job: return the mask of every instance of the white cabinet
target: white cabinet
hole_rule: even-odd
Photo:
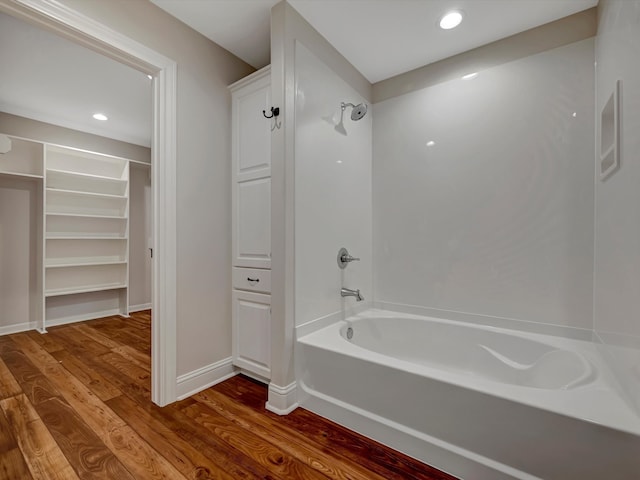
[[[270,379],[271,308],[270,303],[271,232],[271,130],[275,120],[264,118],[263,111],[270,112],[271,107],[270,92],[270,68],[266,67],[230,86],[232,97],[232,214],[233,295],[232,328],[233,343],[232,351],[233,363],[247,373],[255,375],[264,380]]]

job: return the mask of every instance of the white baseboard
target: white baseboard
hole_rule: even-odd
[[[177,400],[182,400],[212,386],[236,375],[238,371],[232,364],[232,357],[227,358],[198,369],[178,377],[176,387],[176,394]]]
[[[290,413],[298,407],[296,391],[297,384],[295,381],[285,387],[280,387],[270,382],[268,389],[268,400],[265,407],[268,410],[279,415],[286,415]]]
[[[37,330],[37,326],[36,322],[24,322],[19,324],[4,326],[0,326],[0,336],[7,335],[15,333],[19,333],[31,330]]]
[[[64,325],[83,321],[87,321],[116,315],[120,315],[124,316],[119,309],[112,309],[99,312],[93,312],[89,314],[84,313],[76,315],[49,320],[47,320],[45,326],[48,327]]]
[[[130,314],[131,313],[137,312],[145,310],[150,310],[152,307],[152,303],[145,303],[147,304],[134,305],[130,305],[128,310]]]

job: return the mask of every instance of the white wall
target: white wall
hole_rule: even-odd
[[[231,356],[231,241],[230,130],[231,100],[227,86],[255,70],[250,66],[146,0],[62,0],[64,4],[147,46],[177,62],[177,270],[177,371],[178,377]]]
[[[375,104],[374,109],[374,297],[379,301],[518,320],[592,329],[593,187],[593,81],[594,39],[589,39],[480,71],[475,80],[457,78]]]
[[[595,265],[595,328],[599,337],[606,345],[624,387],[640,411],[640,301],[640,218],[638,211],[640,200],[640,0],[601,0],[599,10],[599,25],[596,43],[596,111],[598,115],[613,89],[616,81],[621,80],[621,167],[604,181],[596,180]]]
[[[340,102],[359,104],[365,100],[359,94],[300,42],[296,42],[295,62],[296,76],[295,156],[295,260],[296,326],[338,312],[346,312],[356,304],[354,297],[340,298],[340,287],[359,289],[366,300],[372,300],[372,205],[371,201],[372,117],[371,112],[356,123],[350,119],[351,108],[345,109],[343,123],[347,135],[340,134],[334,128],[340,119]],[[337,264],[337,252],[342,247],[346,247],[352,255],[362,259],[341,270]]]

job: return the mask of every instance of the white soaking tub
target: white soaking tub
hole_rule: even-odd
[[[350,428],[459,477],[470,480],[511,478],[526,479],[640,479],[640,417],[621,397],[614,380],[591,342],[377,310],[370,310],[298,338],[296,348],[300,405]]]

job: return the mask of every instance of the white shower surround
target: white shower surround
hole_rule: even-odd
[[[362,223],[352,212],[338,216],[327,231],[300,229],[299,219],[328,221],[332,209],[353,194],[361,203],[367,191],[366,159],[360,156],[348,181],[328,182],[335,167],[320,154],[329,150],[334,156],[368,149],[343,139],[329,145],[332,136],[312,130],[298,102],[324,110],[346,91],[335,74],[312,55],[296,61],[296,73],[307,67],[314,74],[308,84],[297,82],[296,112],[296,151],[314,152],[312,169],[301,170],[296,157],[296,371],[301,405],[463,478],[483,479],[514,478],[635,478],[640,466],[637,456],[640,434],[634,382],[629,392],[627,373],[632,374],[637,357],[602,347],[599,354],[590,340],[593,329],[594,233],[594,39],[588,39],[484,70],[475,79],[444,82],[373,105],[372,240],[357,234],[357,249],[366,252],[373,245],[371,270],[363,264],[342,274],[333,272],[328,246],[345,232],[367,233],[369,217]],[[544,342],[571,345],[559,357],[586,359],[587,374],[554,390],[549,383],[516,386],[452,372],[445,365],[418,373],[411,363],[354,346],[337,333],[356,310],[351,298],[341,302],[335,294],[341,286],[369,285],[373,276],[373,295],[364,294],[367,301],[409,312],[437,312],[436,316],[553,335]],[[311,205],[306,183],[321,179],[324,194]],[[624,2],[604,0],[605,12],[619,10]],[[617,355],[621,367],[612,376],[609,354]],[[599,330],[595,343],[612,337]],[[624,6],[636,10],[640,2],[635,0]],[[634,341],[624,332],[621,345]],[[627,75],[635,81],[637,68]]]

